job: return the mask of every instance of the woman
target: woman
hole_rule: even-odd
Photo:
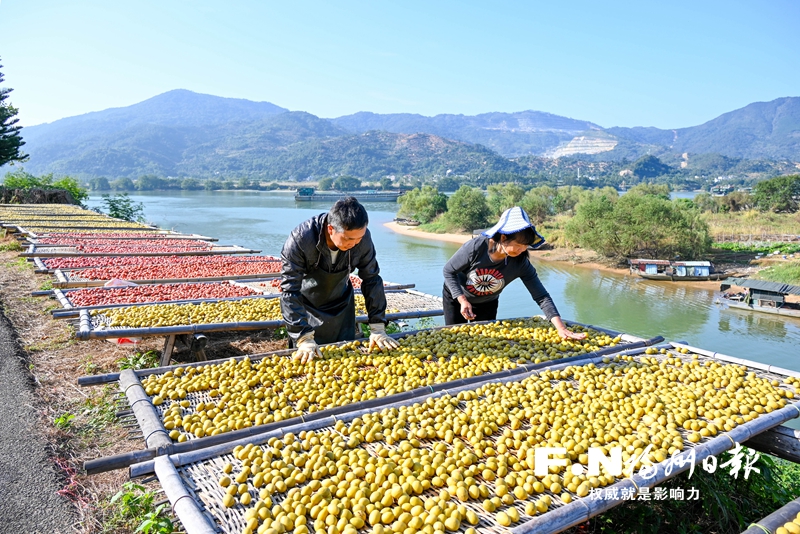
[[[540,281],[528,257],[527,247],[537,248],[545,242],[543,237],[536,232],[527,215],[521,207],[514,207],[505,211],[496,225],[463,245],[446,264],[443,270],[445,280],[443,294],[445,325],[460,324],[473,320],[482,321],[496,319],[500,292],[514,279],[520,278],[549,321],[554,325],[562,338],[585,339],[586,333],[573,333],[564,325],[550,296]]]

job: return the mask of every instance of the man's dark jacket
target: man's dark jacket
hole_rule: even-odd
[[[332,264],[331,252],[324,237],[327,230],[327,212],[307,220],[294,229],[287,240],[281,253],[282,263],[281,304],[282,314],[289,335],[294,343],[303,335],[314,330],[316,340],[319,344],[354,339],[355,335],[354,291],[348,275],[356,269],[362,281],[361,288],[365,300],[370,324],[385,323],[386,297],[374,246],[368,229],[359,244],[347,251],[340,251],[336,260]]]

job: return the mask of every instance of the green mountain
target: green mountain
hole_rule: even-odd
[[[757,102],[725,114],[698,126],[673,130],[662,130],[655,128],[610,128],[606,131],[616,136],[639,144],[656,145],[668,152],[701,154],[714,153],[736,158],[759,159],[788,159],[800,162],[800,97],[786,97],[767,102]]]
[[[96,112],[22,129],[30,160],[25,166],[27,172],[69,174],[85,178],[98,176],[135,178],[144,175],[234,178],[244,176],[274,180],[344,174],[367,178],[387,176],[478,172],[525,173],[553,167],[541,157],[594,162],[626,162],[650,153],[689,173],[698,161],[707,162],[714,168],[772,168],[768,165],[740,163],[749,160],[800,160],[800,98],[788,97],[765,103],[755,103],[698,126],[673,130],[641,127],[604,129],[596,124],[540,112],[488,113],[474,116],[359,113],[328,120],[300,111],[292,112],[268,102],[254,102],[174,90],[132,106]],[[710,154],[729,159],[722,161],[699,156]],[[705,175],[704,166],[696,172]]]
[[[223,177],[247,176],[256,178],[305,180],[314,177],[342,174],[378,178],[394,174],[464,173],[475,170],[517,170],[516,164],[483,147],[446,139],[430,134],[399,134],[384,132],[351,134],[329,121],[304,112],[284,112],[248,122],[236,122],[209,127],[136,124],[115,132],[83,140],[72,147],[61,145],[54,149],[53,145],[35,146],[34,155],[25,168],[30,172],[52,172],[82,176],[135,177],[145,174],[164,176]]]

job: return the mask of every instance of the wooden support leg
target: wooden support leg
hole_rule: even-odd
[[[166,337],[164,348],[162,352],[160,363],[160,367],[168,366],[170,362],[172,353],[174,349],[176,339],[176,335],[173,334]]]

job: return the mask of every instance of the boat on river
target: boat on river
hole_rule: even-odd
[[[631,259],[630,264],[630,270],[642,278],[650,280],[677,281],[708,281],[721,280],[727,278],[728,274],[724,272],[717,272],[710,261],[679,261],[644,259]]]
[[[299,188],[294,197],[296,201],[336,201],[351,196],[357,198],[359,202],[396,202],[399,197],[403,195],[404,191],[378,191],[374,190],[356,191],[347,191],[343,192],[337,191],[315,191],[314,188],[309,187],[307,188]]]
[[[724,304],[732,308],[741,309],[794,317],[800,317],[800,304],[786,301],[786,295],[800,295],[800,286],[797,286],[775,282],[737,278],[729,278],[719,289],[724,292],[717,300],[717,303]],[[733,292],[729,291],[732,286],[744,288],[745,292]]]

